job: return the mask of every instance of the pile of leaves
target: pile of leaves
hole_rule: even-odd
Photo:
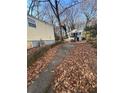
[[[31,55],[32,54],[39,49],[39,47],[35,47],[27,50],[27,55]]]
[[[90,44],[85,43],[83,44],[78,44],[80,43],[74,45],[76,46],[71,50],[69,55],[63,60],[62,64],[61,64],[56,68],[55,72],[56,72],[54,81],[53,85],[54,93],[95,93],[97,88],[97,75],[96,70],[97,72],[96,63],[96,52],[97,52],[95,48],[92,48]]]
[[[62,46],[60,45],[56,45],[58,46],[53,47],[50,49],[42,56],[35,62],[30,66],[28,67],[27,72],[27,81],[28,85],[27,83],[28,86],[33,83],[34,80],[39,77],[39,73],[43,70],[43,68],[47,66],[50,61],[51,63],[51,61],[56,54],[58,49]]]
[[[44,45],[42,46],[29,49],[28,48],[27,55],[27,67],[28,67],[38,60],[41,56],[42,56],[50,49],[60,44],[63,44],[65,42],[58,41],[54,43],[49,45]]]

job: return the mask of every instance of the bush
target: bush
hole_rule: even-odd
[[[85,34],[84,32],[85,35],[86,40],[87,39],[92,38],[96,38],[97,36],[97,24],[91,26],[87,26],[84,28]]]
[[[86,40],[86,38],[82,37],[82,40]]]
[[[97,39],[95,38],[93,38],[87,41],[87,42],[91,44],[93,46],[91,47],[97,48]]]
[[[43,47],[41,47],[32,54],[31,55],[27,55],[27,66],[28,68],[31,64],[32,66],[32,63],[38,60],[38,58],[39,58],[45,54],[49,49],[54,47],[54,46],[64,43],[60,41],[57,42],[51,45],[47,45]]]

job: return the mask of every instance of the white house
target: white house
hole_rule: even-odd
[[[78,29],[75,29],[69,32],[68,33],[69,40],[73,40],[80,41],[82,40],[83,30],[82,28]]]
[[[51,44],[55,43],[54,31],[53,26],[53,25],[47,23],[36,18],[31,16],[27,16],[27,48],[37,47],[38,46]]]

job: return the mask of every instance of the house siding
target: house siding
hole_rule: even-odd
[[[30,47],[37,47],[39,44],[41,40],[45,42],[46,45],[50,44],[55,43],[55,39],[53,26],[44,22],[37,20],[36,19],[29,16],[27,17],[30,18],[34,20],[36,24],[36,27],[32,27],[27,24],[28,25],[27,28],[27,37],[28,45],[27,43],[28,47],[27,45],[28,49]]]

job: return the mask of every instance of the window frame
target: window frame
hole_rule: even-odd
[[[36,21],[31,18],[29,18],[27,19],[28,23],[28,26],[35,28],[36,28]]]

